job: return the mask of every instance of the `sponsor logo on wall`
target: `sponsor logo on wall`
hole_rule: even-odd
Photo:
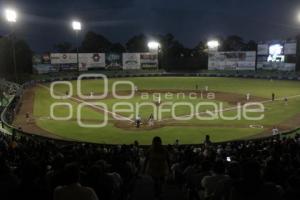
[[[209,70],[255,70],[256,56],[256,52],[252,51],[247,51],[249,52],[213,52],[209,54],[209,58],[208,67]]]
[[[123,68],[124,70],[135,69],[139,69],[141,68],[140,55],[139,53],[123,53]]]
[[[140,56],[141,68],[144,69],[158,68],[158,57],[157,53],[141,53]]]
[[[80,53],[79,56],[79,70],[81,71],[85,71],[91,68],[105,68],[105,54],[103,53]]]
[[[122,54],[120,53],[107,53],[106,56],[106,68],[109,69],[122,69]]]

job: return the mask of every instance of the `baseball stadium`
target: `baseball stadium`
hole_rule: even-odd
[[[269,11],[262,12],[257,0],[243,3],[223,1],[217,2],[188,0],[184,3],[177,0],[167,3],[156,0],[150,2],[124,1],[88,1],[84,3],[78,1],[54,0],[50,3],[31,0],[27,3],[15,1],[0,1],[1,24],[0,32],[0,199],[14,200],[21,199],[70,200],[238,200],[263,199],[294,200],[300,198],[300,38],[299,30],[300,12],[295,10],[296,19],[293,23],[286,20],[300,3],[275,1],[273,7],[265,0],[258,1],[269,7]],[[272,17],[273,22],[260,19],[267,14]],[[278,9],[282,11],[276,16]]]

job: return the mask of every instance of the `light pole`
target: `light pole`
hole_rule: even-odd
[[[16,82],[18,82],[17,70],[16,61],[15,43],[14,38],[15,36],[14,31],[13,24],[17,22],[17,13],[14,9],[8,8],[6,9],[5,10],[5,17],[8,23],[10,24],[11,28],[11,35],[12,51],[13,60],[14,72],[14,77]]]
[[[76,49],[77,57],[76,55],[77,59],[77,65],[78,71],[80,70],[79,65],[79,56],[78,41],[78,32],[81,31],[81,22],[77,21],[72,21],[72,27],[76,34]]]
[[[219,41],[217,40],[211,40],[207,42],[208,50],[211,51],[218,51],[218,49],[220,45]]]
[[[155,41],[149,41],[147,45],[149,49],[150,52],[155,52],[157,55],[158,63],[157,67],[159,68],[159,62],[160,64],[159,59],[159,54],[160,48],[161,46],[159,42]]]

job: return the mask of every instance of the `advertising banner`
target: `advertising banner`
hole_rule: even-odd
[[[296,42],[294,43],[285,43],[284,46],[284,54],[287,55],[295,55],[296,53],[297,48],[297,44]]]
[[[85,71],[91,68],[105,68],[105,54],[103,53],[80,53],[79,56],[79,71]]]
[[[59,70],[59,68],[54,66],[50,64],[34,64],[33,67],[35,73],[40,74],[45,74],[53,72],[58,72]]]
[[[59,70],[56,68],[51,64],[50,63],[50,55],[49,53],[45,53],[43,54],[37,54],[33,55],[32,63],[33,65],[34,72],[38,74],[44,74],[52,72],[56,72]]]
[[[269,45],[267,44],[258,44],[257,49],[257,55],[269,55]]]
[[[208,69],[211,70],[255,70],[256,60],[256,52],[252,51],[247,51],[249,52],[215,52],[209,53]]]
[[[296,64],[291,63],[277,62],[270,62],[264,61],[266,62],[258,62],[257,64],[257,68],[259,69],[266,70],[270,70],[287,71],[295,71],[296,67]]]
[[[135,69],[139,69],[141,68],[140,55],[139,53],[123,53],[123,69],[126,70]]]
[[[77,62],[77,54],[75,53],[51,53],[50,56],[51,60],[51,64],[76,64]]]
[[[106,64],[106,68],[109,69],[122,69],[122,54],[118,53],[106,53],[105,56]]]
[[[144,69],[158,68],[158,57],[157,53],[142,53],[141,52],[140,57],[141,68]]]

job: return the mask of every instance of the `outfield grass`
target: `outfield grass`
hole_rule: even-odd
[[[34,104],[34,115],[38,126],[43,129],[65,138],[99,143],[114,144],[128,144],[136,140],[143,144],[150,144],[154,136],[161,136],[165,144],[171,144],[177,139],[186,144],[194,144],[202,142],[206,134],[210,134],[213,141],[225,141],[246,138],[268,132],[270,127],[283,124],[288,120],[300,113],[300,97],[296,98],[290,99],[287,106],[281,101],[269,102],[265,104],[266,108],[264,119],[259,121],[239,120],[229,121],[220,119],[212,121],[201,121],[195,118],[191,120],[182,122],[166,121],[164,127],[151,130],[117,128],[111,121],[105,128],[83,128],[78,126],[76,120],[78,103],[73,100],[56,100],[51,98],[49,90],[43,87],[37,87]],[[234,93],[244,95],[248,93],[254,96],[270,99],[272,91],[276,94],[276,98],[288,96],[300,95],[300,83],[295,81],[288,81],[229,78],[171,77],[145,77],[141,78],[131,78],[109,79],[108,89],[111,93],[112,85],[115,81],[131,81],[138,86],[138,90],[194,90],[197,83],[199,89],[204,90],[205,86],[208,86],[210,91]],[[74,109],[72,120],[68,121],[57,121],[47,118],[50,114],[50,105],[55,102],[66,102],[71,104]],[[83,80],[82,93],[89,94],[90,92],[99,93],[103,92],[103,82],[100,80]],[[95,123],[96,120],[103,120],[103,113],[89,107],[85,107],[82,111],[82,117],[90,123]],[[181,98],[176,98],[171,100],[174,104],[175,102],[188,101],[193,105],[205,101],[221,103],[218,99],[213,101],[205,99],[189,100]],[[101,100],[95,100],[95,102],[101,102],[107,105],[108,110],[112,110],[113,105],[121,100],[111,98]],[[153,100],[144,100],[138,95],[133,98],[124,101],[135,104],[135,103],[148,102]],[[139,114],[143,119],[147,118],[152,111],[149,107],[144,107]],[[54,111],[56,116],[67,116],[66,107],[60,107]],[[176,115],[185,115],[189,113],[186,107],[179,107],[176,111]],[[64,93],[68,90],[66,86],[62,85],[57,85],[54,92]],[[77,88],[76,81],[71,81],[74,90],[73,97],[77,96]],[[121,85],[116,89],[120,91],[130,90],[129,86]],[[264,129],[257,129],[249,128],[249,125],[263,125]],[[233,116],[236,112],[236,110],[224,112],[225,116]],[[232,107],[228,102],[223,102],[225,108]],[[200,111],[210,110],[211,108],[203,106]],[[167,118],[171,117],[170,113],[165,113],[162,117]],[[130,114],[121,112],[122,116],[130,117]],[[167,101],[163,96],[162,102]],[[109,120],[113,119],[109,114]]]

